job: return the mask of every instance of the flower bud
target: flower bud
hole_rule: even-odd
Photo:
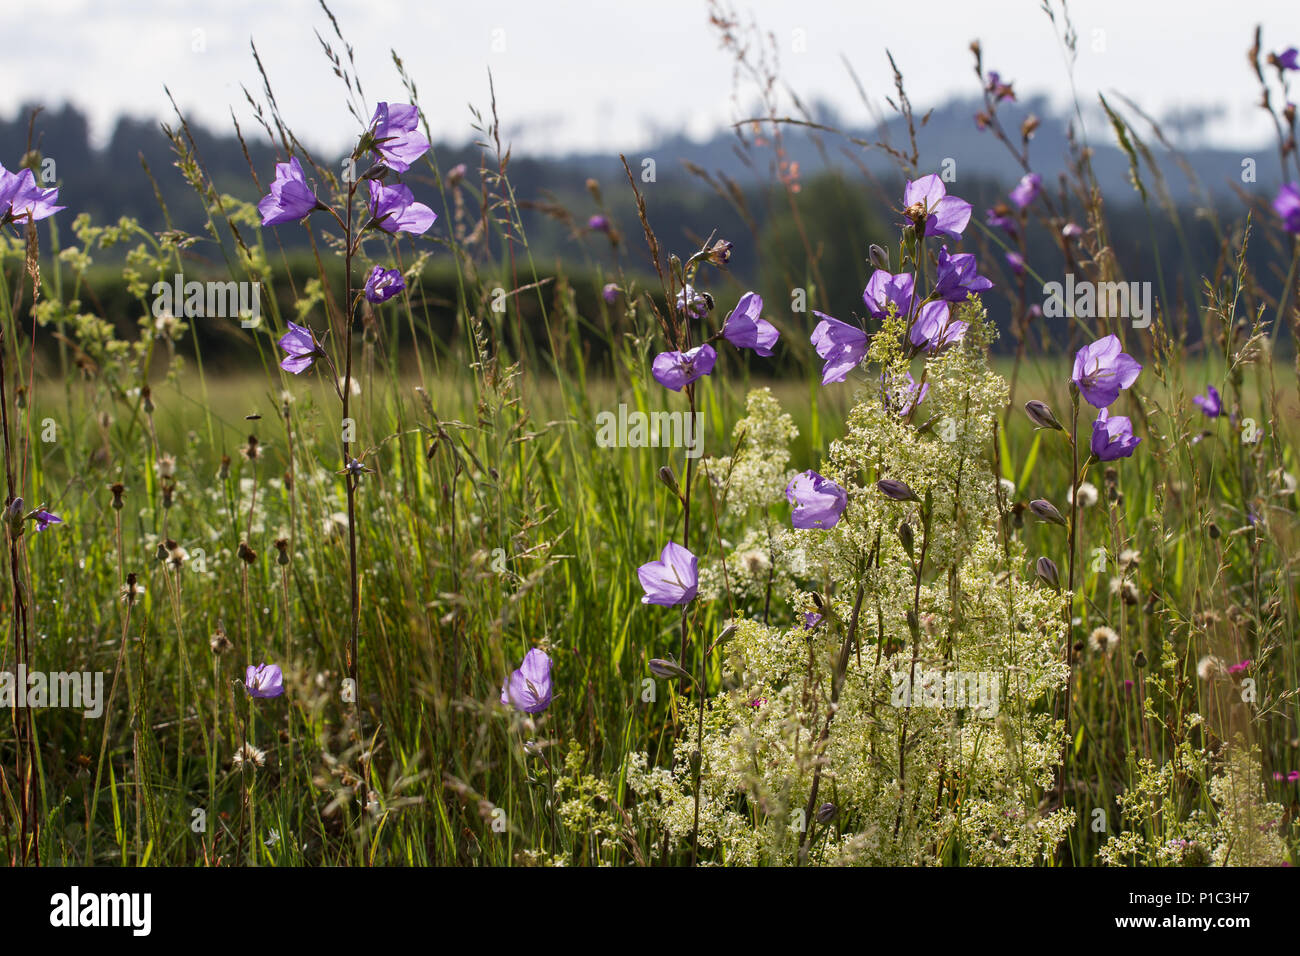
[[[658,475],[659,479],[676,495],[680,498],[681,492],[673,471],[670,465],[665,465],[660,468]]]
[[[836,815],[837,811],[836,805],[832,802],[826,802],[819,807],[816,814],[816,818],[817,822],[824,825],[832,821]]]
[[[1036,400],[1032,400],[1025,403],[1025,410],[1028,416],[1037,428],[1047,428],[1059,430],[1065,430],[1046,403]]]
[[[1043,521],[1065,526],[1067,522],[1058,509],[1050,502],[1044,499],[1037,499],[1029,502],[1029,508],[1037,518]]]
[[[1047,584],[1055,590],[1060,590],[1060,580],[1058,567],[1052,560],[1044,556],[1038,558],[1035,567],[1036,575]]]
[[[873,266],[886,272],[890,271],[890,261],[888,252],[882,246],[872,243],[869,248],[869,260]]]
[[[882,479],[877,482],[877,488],[889,498],[899,501],[919,501],[918,497],[906,483],[895,479]]]
[[[648,664],[650,672],[658,678],[669,680],[678,679],[690,680],[690,676],[686,671],[674,662],[663,659],[651,659]]]
[[[116,510],[122,510],[124,506],[122,497],[125,490],[124,485],[120,483],[115,483],[109,487],[113,497],[111,507]]]
[[[1142,650],[1138,650],[1134,657],[1134,667],[1141,669],[1147,667],[1147,658]]]
[[[914,557],[914,534],[910,525],[906,522],[902,522],[898,528],[898,532],[900,540],[909,557]]]

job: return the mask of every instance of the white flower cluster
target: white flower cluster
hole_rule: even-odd
[[[1043,795],[1051,790],[1064,741],[1061,723],[1051,715],[1051,698],[1066,682],[1064,596],[1036,582],[1020,542],[1002,532],[990,459],[995,419],[1006,403],[1007,384],[988,368],[986,351],[993,330],[976,304],[962,306],[970,328],[965,341],[930,359],[920,372],[929,391],[920,407],[903,416],[883,388],[868,389],[849,416],[847,430],[818,471],[847,490],[848,506],[832,530],[780,531],[773,553],[801,553],[800,588],[788,598],[795,624],[774,627],[746,618],[722,648],[724,691],[705,703],[700,758],[698,843],[721,850],[726,863],[1031,864],[1050,858],[1074,821],[1074,812],[1039,808]],[[690,756],[696,747],[697,710],[683,716],[673,767],[648,768],[643,755],[629,761],[626,775],[642,814],[680,843],[688,843],[695,827],[696,787]],[[921,673],[982,675],[997,699],[984,708],[957,697],[922,707]],[[887,381],[900,381],[909,370],[901,321],[890,319],[874,338],[869,357]],[[746,465],[750,502],[761,503],[757,489],[775,490],[787,460],[765,446],[763,460]],[[905,482],[918,501],[886,497],[875,483],[884,478]],[[750,410],[774,421],[770,396],[751,398]],[[809,629],[802,614],[818,601],[824,617]],[[916,690],[910,704],[899,705],[898,686]]]

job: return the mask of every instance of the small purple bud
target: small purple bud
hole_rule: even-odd
[[[918,497],[906,483],[895,479],[882,479],[877,482],[877,488],[889,498],[899,501],[919,501]]]
[[[1060,590],[1060,579],[1058,567],[1052,560],[1044,556],[1037,559],[1035,570],[1037,576],[1055,590]]]
[[[1066,527],[1066,521],[1058,509],[1050,502],[1044,499],[1037,499],[1029,502],[1029,509],[1041,520]]]
[[[1025,403],[1025,412],[1037,428],[1046,428],[1058,430],[1064,430],[1049,406],[1044,401],[1032,400]]]

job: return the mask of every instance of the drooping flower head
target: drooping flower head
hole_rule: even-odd
[[[1221,395],[1213,385],[1207,385],[1207,394],[1203,396],[1195,396],[1192,400],[1202,411],[1207,417],[1216,418],[1222,414],[1222,404]]]
[[[1134,436],[1130,419],[1123,416],[1110,417],[1107,409],[1102,409],[1094,424],[1090,443],[1091,451],[1102,461],[1111,461],[1130,456],[1142,439]]]
[[[933,301],[921,306],[908,338],[913,345],[926,351],[933,352],[959,341],[963,338],[968,328],[968,322],[952,319],[949,303],[942,301]]]
[[[1270,55],[1270,60],[1279,70],[1288,71],[1295,71],[1300,70],[1300,50],[1295,47],[1290,47],[1280,54],[1274,54]]]
[[[687,604],[695,598],[698,586],[698,558],[686,548],[671,541],[662,548],[660,560],[648,562],[637,569],[638,577],[645,593],[641,603],[668,606]]]
[[[308,328],[300,326],[288,321],[289,330],[277,343],[287,354],[280,364],[281,368],[293,374],[298,374],[307,369],[317,357],[324,354],[312,331]]]
[[[250,665],[246,668],[246,673],[244,682],[247,695],[254,698],[272,698],[277,697],[284,693],[283,679],[281,669],[278,665],[260,664],[256,666]]]
[[[36,523],[36,531],[41,532],[45,530],[53,524],[63,523],[63,519],[56,514],[42,508],[33,512],[30,516]]]
[[[723,336],[732,344],[739,348],[753,348],[757,354],[767,357],[773,355],[773,347],[779,338],[779,332],[771,323],[760,317],[763,304],[762,298],[755,292],[747,292],[741,297],[734,310],[728,315],[723,327]]]
[[[431,148],[428,140],[417,128],[419,120],[417,107],[409,104],[391,104],[380,102],[377,107],[368,129],[368,140],[371,144],[371,149],[382,164],[399,173],[407,171],[414,162]]]
[[[53,205],[58,200],[58,187],[43,188],[37,185],[32,169],[23,169],[16,173],[10,173],[0,164],[0,223],[12,221],[41,221],[66,207]]]
[[[813,314],[821,320],[814,330],[810,339],[820,357],[825,360],[821,381],[822,385],[844,381],[850,371],[858,365],[866,355],[868,336],[863,330],[814,310]]]
[[[394,269],[385,271],[381,266],[376,265],[367,279],[364,289],[365,298],[373,304],[379,304],[401,293],[406,287],[400,272]]]
[[[611,282],[606,284],[602,290],[602,297],[607,304],[614,304],[619,294],[619,286],[615,283]]]
[[[1281,219],[1285,230],[1293,234],[1300,234],[1300,182],[1291,182],[1283,185],[1273,203],[1273,209]]]
[[[258,202],[258,209],[263,227],[301,220],[321,204],[306,182],[302,167],[296,157],[291,157],[289,163],[277,163],[275,178],[270,185],[270,192]]]
[[[944,183],[938,175],[932,174],[913,181],[908,182],[904,194],[904,214],[912,221],[923,236],[941,235],[953,240],[959,239],[971,216],[971,204],[957,197],[947,195]]]
[[[716,350],[708,344],[703,344],[687,351],[666,351],[658,354],[652,364],[652,374],[658,383],[674,391],[679,391],[685,386],[710,373],[714,366],[717,356]]]
[[[437,219],[436,214],[426,205],[416,202],[410,189],[402,184],[387,187],[372,179],[368,183],[370,195],[370,211],[376,226],[390,233],[406,232],[415,235],[423,234]]]
[[[599,214],[591,216],[588,221],[588,229],[594,231],[604,232],[608,233],[611,228],[611,224],[607,216]]]
[[[551,704],[553,687],[551,676],[552,661],[542,649],[532,648],[526,654],[519,668],[513,671],[501,690],[500,702],[525,713],[534,714],[542,712]]]
[[[837,484],[814,471],[808,470],[794,477],[786,488],[786,499],[795,506],[791,518],[793,527],[797,529],[829,529],[835,526],[847,504],[847,492]]]
[[[1119,339],[1112,333],[1080,349],[1077,353],[1073,369],[1072,380],[1088,403],[1099,409],[1105,409],[1117,399],[1121,390],[1129,388],[1136,380],[1142,367],[1135,359],[1123,352]]]
[[[1009,267],[1014,275],[1019,276],[1023,274],[1026,268],[1026,262],[1024,256],[1016,250],[1011,250],[1005,253],[1005,259]]]
[[[986,221],[988,225],[1000,228],[1007,232],[1010,236],[1014,237],[1018,235],[1018,223],[1009,206],[1004,203],[998,203],[986,211]]]
[[[877,269],[870,278],[863,294],[863,299],[868,311],[874,318],[883,319],[887,316],[889,303],[894,304],[896,314],[905,317],[909,316],[913,304],[914,276],[910,273],[891,274],[884,269]]]
[[[1041,189],[1041,175],[1034,173],[1026,173],[1019,181],[1009,194],[1009,198],[1017,207],[1022,209],[1031,204],[1038,195]]]
[[[966,253],[949,256],[946,245],[939,250],[937,273],[933,293],[950,302],[960,302],[965,300],[970,293],[983,292],[993,287],[992,280],[978,274],[976,260],[974,254]]]

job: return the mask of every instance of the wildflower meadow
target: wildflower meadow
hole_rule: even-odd
[[[230,130],[247,162],[241,179],[210,173],[205,134],[179,105],[163,124],[171,166],[135,163],[157,200],[152,210],[104,221],[66,198],[75,167],[50,167],[38,135],[0,151],[0,386],[6,563],[0,648],[0,854],[10,867],[1286,867],[1300,861],[1300,587],[1298,583],[1300,175],[1294,102],[1300,35],[1235,22],[1218,40],[1253,83],[1277,141],[1231,170],[1232,198],[1187,208],[1169,197],[1179,158],[1158,124],[1115,93],[1087,104],[1105,123],[1065,142],[1048,176],[1034,116],[1019,118],[1015,62],[988,62],[980,41],[935,53],[978,102],[947,163],[920,155],[908,73],[936,66],[890,60],[892,141],[852,135],[782,98],[776,40],[721,3],[701,3],[697,19],[754,94],[734,121],[734,164],[764,171],[757,192],[734,187],[727,170],[675,169],[627,150],[560,200],[515,187],[519,168],[495,90],[467,115],[473,162],[448,162],[408,68],[435,49],[395,31],[386,72],[360,76],[346,18],[321,5],[291,43],[311,45],[319,70],[289,82],[335,85],[342,155],[314,148],[271,81],[278,53],[249,24],[259,85],[232,94]],[[797,136],[828,152],[887,158],[890,171],[835,172],[836,194],[886,210],[849,234],[813,214],[814,170],[784,158]],[[684,204],[687,230],[663,230],[663,180],[696,178],[754,228],[724,226]],[[1085,46],[1064,2],[1023,14],[1056,36],[1066,72]],[[788,225],[788,257],[736,274],[772,236],[748,204],[756,194]],[[1001,153],[1001,192],[966,186],[960,157],[971,143]],[[1147,229],[1176,237],[1179,261],[1120,254]],[[1103,140],[1123,158],[1124,193],[1100,186],[1092,152]],[[162,182],[180,183],[202,222],[179,226]],[[473,102],[489,81],[444,75]],[[1141,211],[1121,229],[1110,218],[1117,202]]]

